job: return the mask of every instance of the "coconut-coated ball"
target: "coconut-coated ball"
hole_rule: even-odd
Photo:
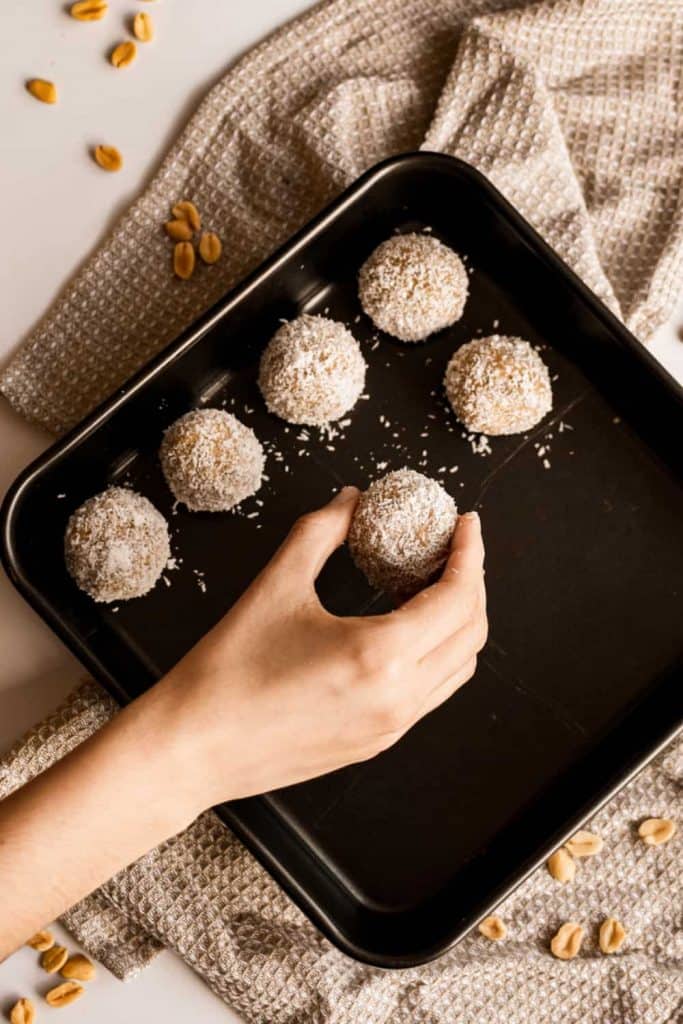
[[[261,485],[265,458],[261,444],[253,431],[228,412],[218,409],[208,408],[189,412],[173,423],[165,432],[159,453],[162,469],[167,483],[175,498],[192,511],[227,511],[257,491]]]
[[[404,468],[389,473],[373,482],[360,497],[353,518],[348,538],[349,548],[354,561],[375,588],[402,595],[415,592],[430,582],[446,561],[457,517],[456,505],[452,498],[438,482],[418,472]]]
[[[548,368],[533,347],[521,338],[496,335],[473,339],[457,350],[448,364],[444,380],[447,397],[457,417],[469,431],[491,435],[504,435],[520,433],[532,429],[552,409],[552,389]]]
[[[431,235],[411,233],[394,236],[378,246],[362,266],[359,275],[359,298],[364,311],[378,328],[404,342],[419,342],[461,319],[468,294],[468,276],[462,260],[454,251]]]
[[[357,341],[343,324],[321,316],[303,315],[280,326],[267,346],[261,358],[258,383],[269,411],[290,423],[321,426],[338,419],[351,410],[358,400],[365,385],[366,364]]]
[[[169,533],[166,520],[147,498],[127,488],[111,487],[84,502],[69,518],[65,535],[64,547],[67,569],[78,586],[97,602],[123,601],[142,596],[152,589],[161,575],[170,557]]]

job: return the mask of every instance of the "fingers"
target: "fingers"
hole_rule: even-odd
[[[360,759],[375,755],[391,746],[416,724],[419,720],[445,702],[461,687],[472,678],[476,670],[477,658],[473,656],[460,667],[455,673],[425,694],[421,703],[403,712],[395,697],[392,705],[387,704],[384,715],[385,727]]]
[[[485,609],[485,593],[482,585],[468,621],[458,630],[421,658],[418,664],[418,676],[423,676],[419,684],[423,686],[427,695],[460,671],[462,666],[470,662],[485,645],[488,634],[488,626]]]
[[[356,620],[356,624],[364,621],[363,632],[356,637],[354,670],[372,707],[379,735],[397,738],[426,714],[445,701],[474,674],[478,654],[486,642],[488,631],[485,590],[482,579],[477,589],[476,598],[465,623],[457,630],[415,663],[414,654],[391,624],[391,616],[378,616],[368,620]]]
[[[341,489],[327,505],[298,519],[274,558],[273,563],[290,569],[299,585],[303,583],[313,584],[330,555],[345,542],[360,492],[357,488],[349,486]]]
[[[419,658],[437,647],[460,629],[469,621],[477,604],[483,584],[484,549],[479,516],[474,511],[458,517],[450,554],[440,579],[431,586],[422,591],[402,606],[399,612],[402,627],[405,632],[405,643],[411,645]]]
[[[416,721],[437,708],[452,696],[459,689],[472,678],[475,673],[477,665],[477,657],[472,657],[455,673],[430,692],[417,716]]]

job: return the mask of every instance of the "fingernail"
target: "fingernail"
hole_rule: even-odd
[[[358,493],[358,489],[353,486],[344,486],[331,500],[330,504],[339,504],[347,502],[355,498]]]
[[[474,510],[468,512],[463,514],[461,517],[467,520],[476,521],[480,519],[478,512]]]

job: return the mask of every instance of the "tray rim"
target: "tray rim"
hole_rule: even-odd
[[[23,496],[37,478],[70,452],[169,365],[196,343],[255,289],[325,229],[384,177],[413,164],[454,169],[471,178],[492,200],[524,240],[562,275],[597,317],[642,366],[644,371],[654,376],[683,410],[683,388],[588,286],[481,172],[466,162],[446,154],[424,150],[392,156],[371,167],[212,306],[201,315],[83,419],[22,470],[8,490],[0,508],[0,562],[19,593],[112,696],[120,703],[130,699],[82,638],[71,630],[23,573],[13,543],[14,520]],[[224,804],[214,810],[300,908],[338,948],[358,961],[385,968],[404,968],[428,962],[446,953],[498,904],[520,886],[543,863],[549,852],[567,839],[656,757],[683,729],[683,722],[675,723],[663,739],[641,757],[562,834],[540,852],[537,858],[476,918],[471,920],[437,948],[412,956],[385,955],[362,948],[343,932],[240,818],[230,805]],[[307,848],[307,855],[316,856]]]

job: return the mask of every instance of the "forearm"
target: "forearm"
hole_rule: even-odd
[[[182,769],[186,756],[169,697],[163,688],[157,688],[123,711],[108,725],[56,765],[0,803],[0,961],[36,931],[155,845],[186,827],[201,809],[195,802]]]

